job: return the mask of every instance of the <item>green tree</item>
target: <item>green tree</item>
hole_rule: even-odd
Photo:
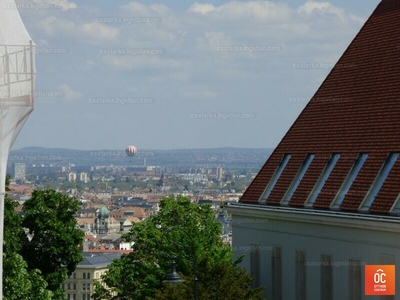
[[[81,204],[76,199],[52,190],[35,190],[31,198],[24,203],[23,210],[25,215],[22,221],[22,226],[27,229],[32,238],[28,240],[25,234],[22,238],[26,240],[22,243],[21,253],[28,265],[29,270],[39,269],[48,284],[48,289],[54,292],[53,299],[64,299],[65,294],[61,286],[67,275],[71,275],[79,262],[82,261],[82,253],[79,247],[82,243],[84,234],[81,230],[77,229],[77,224],[75,219],[75,215],[79,209]]]
[[[21,217],[15,210],[19,203],[9,198],[6,194],[4,201],[4,229],[3,252],[3,300],[23,300],[36,299],[51,300],[53,295],[51,291],[47,290],[47,283],[43,278],[40,271],[36,269],[28,271],[27,263],[19,253],[22,247],[20,238],[23,234],[22,221]],[[7,175],[6,184],[6,192],[8,189],[10,177]]]
[[[262,299],[262,293],[263,287],[252,289],[249,288],[253,282],[253,278],[247,273],[245,269],[236,267],[237,263],[241,262],[241,258],[233,264],[226,262],[216,262],[211,265],[207,259],[204,259],[199,263],[198,280],[203,283],[199,287],[199,295],[201,295],[200,299],[205,300],[232,300],[230,299],[257,300]],[[185,281],[178,285],[170,285],[166,284],[163,288],[157,291],[155,297],[147,299],[162,300],[191,299],[193,298],[193,278],[183,275],[182,277]]]
[[[155,216],[140,223],[136,223],[124,237],[129,241],[135,241],[133,252],[112,263],[108,271],[102,278],[109,288],[109,292],[97,284],[94,299],[139,299],[157,299],[164,294],[168,297],[159,299],[189,299],[193,297],[193,283],[195,267],[197,268],[199,299],[227,299],[225,295],[243,295],[242,299],[255,300],[262,299],[262,289],[251,289],[252,278],[236,265],[239,261],[233,263],[233,253],[231,248],[223,244],[220,237],[221,231],[221,224],[215,221],[215,214],[209,205],[201,206],[191,203],[191,200],[185,197],[168,197],[161,200],[160,207],[160,212]],[[187,281],[176,289],[162,284],[162,281],[171,270],[171,262],[174,257],[177,269]],[[222,281],[225,276],[233,281]],[[228,293],[223,288],[234,292],[234,294]],[[238,299],[236,296],[230,299]]]
[[[3,281],[3,300],[29,300],[33,299],[50,300],[54,299],[51,291],[47,290],[47,283],[42,276],[40,271],[36,269],[29,271],[27,269],[27,264],[23,257],[17,253],[8,253],[4,255],[3,268],[3,272],[4,276]]]

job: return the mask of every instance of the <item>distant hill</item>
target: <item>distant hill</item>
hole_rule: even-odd
[[[139,149],[137,154],[133,157],[127,157],[124,150],[80,150],[61,148],[29,147],[15,150],[10,152],[9,162],[21,162],[35,164],[49,164],[64,165],[69,163],[73,163],[77,165],[106,165],[110,164],[119,165],[143,165],[146,158],[146,165],[204,167],[208,166],[212,167],[217,165],[234,167],[236,166],[246,168],[257,169],[261,167],[274,149],[266,148],[238,148],[230,147],[206,149],[175,149],[167,150]]]

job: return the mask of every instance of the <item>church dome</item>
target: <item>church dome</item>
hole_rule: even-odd
[[[108,218],[110,214],[109,210],[104,206],[102,206],[99,211],[98,214],[98,218]]]

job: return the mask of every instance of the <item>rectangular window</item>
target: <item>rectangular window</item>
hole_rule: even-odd
[[[329,177],[340,157],[340,154],[337,153],[332,155],[318,180],[306,202],[307,202],[307,205],[312,206],[316,199],[319,195]]]
[[[68,290],[72,289],[71,288],[71,286],[69,282],[68,284],[67,287],[68,285]]]
[[[91,275],[90,277],[90,273],[87,273],[87,279],[90,279]]]
[[[76,273],[74,271],[73,275],[73,278],[76,279]]]
[[[73,294],[73,300],[76,300],[76,294]]]
[[[349,300],[361,300],[362,294],[361,283],[362,285],[361,279],[362,281],[361,274],[361,262],[360,260],[350,259],[349,262]]]
[[[395,265],[395,257],[392,255],[387,255],[381,254],[380,257],[379,264],[382,265]],[[395,296],[381,296],[380,299],[383,300],[395,300]]]
[[[86,279],[86,273],[83,273],[83,279]]]
[[[298,186],[303,178],[311,163],[315,156],[314,154],[308,154],[303,162],[296,175],[294,179],[282,200],[282,204],[287,204],[290,200],[295,192]]]
[[[288,163],[291,157],[291,154],[285,154],[281,161],[280,162],[278,167],[273,175],[270,180],[268,185],[261,198],[264,202],[268,199],[269,196],[277,182],[286,166]]]
[[[90,290],[90,283],[87,283],[87,290]]]
[[[367,194],[363,201],[363,203],[361,206],[361,210],[368,210],[371,205],[375,199],[390,172],[391,171],[399,156],[399,153],[390,153],[376,177],[371,188]]]
[[[296,250],[295,253],[295,300],[307,300],[306,285],[306,255],[305,251]]]
[[[339,208],[339,207],[349,191],[352,185],[358,174],[365,162],[368,157],[368,153],[361,153],[358,157],[356,161],[350,171],[348,175],[344,181],[335,198],[332,205],[331,204],[331,208]]]
[[[282,258],[281,247],[273,247],[272,252],[271,264],[272,280],[272,299],[278,300],[282,300]]]
[[[73,283],[73,289],[76,290],[76,283]]]
[[[67,294],[67,299],[70,300],[71,299],[71,295],[69,294]]]
[[[320,289],[321,287],[321,295],[320,299],[333,300],[333,275],[332,260],[332,256],[330,255],[326,255],[322,254],[321,257],[321,276],[320,280],[321,284]]]
[[[251,243],[250,246],[250,275],[254,278],[252,287],[259,287],[260,285],[260,261],[259,244],[257,243]]]

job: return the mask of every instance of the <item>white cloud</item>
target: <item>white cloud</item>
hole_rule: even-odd
[[[81,24],[65,19],[59,19],[53,16],[49,16],[41,20],[38,25],[40,29],[44,31],[49,37],[60,35],[67,35],[74,39],[78,39],[86,43],[93,44],[99,44],[117,40],[119,36],[119,29],[103,24],[94,22]]]
[[[287,4],[263,1],[250,1],[246,2],[232,1],[217,7],[209,4],[202,4],[196,3],[191,6],[188,11],[193,13],[197,13],[203,15],[210,15],[216,18],[235,21],[244,20],[248,23],[257,22],[268,22],[274,20],[283,22],[282,21],[288,20],[293,13],[293,11]]]
[[[76,9],[77,7],[76,3],[72,2],[70,2],[67,0],[25,0],[24,3],[25,5],[30,4],[32,8],[37,9],[35,10],[60,9],[63,11],[67,11],[71,9]]]
[[[184,99],[197,99],[206,100],[213,99],[217,98],[218,94],[218,93],[211,88],[210,87],[198,86],[194,86],[190,87],[185,87],[181,88],[180,92]]]
[[[206,14],[215,11],[216,8],[211,4],[201,4],[196,2],[189,8],[189,12],[204,14]]]
[[[223,32],[205,32],[203,36],[198,38],[197,39],[198,47],[201,49],[210,49],[214,51],[219,47],[224,46],[228,46],[233,44],[232,38],[228,36]]]
[[[142,17],[152,17],[155,15],[165,15],[171,12],[167,5],[161,4],[157,4],[147,5],[137,2],[131,2],[127,4],[122,6],[121,5],[121,9],[127,13],[134,13],[135,16]]]
[[[39,28],[43,30],[46,34],[48,36],[53,36],[54,32],[54,24],[56,20],[56,17],[52,16],[49,16],[39,21],[38,24]]]
[[[115,69],[120,70],[132,70],[149,68],[152,69],[179,69],[185,66],[186,62],[180,60],[168,58],[161,58],[156,55],[137,55],[133,56],[127,55],[103,55],[100,59],[107,65]]]
[[[66,84],[63,84],[58,87],[58,88],[63,94],[63,98],[66,100],[74,100],[81,99],[83,96],[84,95],[80,92],[75,91]]]
[[[119,35],[119,30],[113,27],[105,25],[100,23],[93,22],[91,23],[87,23],[82,25],[81,28],[84,35],[85,36],[93,43],[99,44],[102,42],[115,41],[118,39]]]
[[[120,71],[147,70],[145,76],[161,79],[167,77],[179,81],[190,80],[210,69],[214,69],[212,76],[218,78],[253,79],[264,74],[267,68],[277,68],[275,61],[287,65],[318,60],[323,57],[338,57],[343,48],[358,30],[363,21],[361,17],[348,13],[343,9],[328,2],[308,1],[295,9],[284,3],[261,1],[231,1],[220,5],[193,3],[186,11],[178,12],[163,4],[148,5],[137,2],[131,2],[121,6],[113,12],[107,11],[107,15],[130,18],[151,18],[152,22],[116,22],[98,22],[97,19],[105,16],[101,10],[85,10],[86,14],[75,14],[78,10],[71,10],[67,19],[66,14],[44,17],[39,24],[41,30],[51,37],[63,36],[63,43],[70,39],[77,40],[83,44],[95,45],[100,49],[137,49],[164,50],[163,55],[96,55],[96,50],[92,57],[85,56],[81,63],[85,70],[92,71],[103,66]],[[278,48],[282,50],[253,52],[249,51],[218,51],[218,46]],[[300,61],[295,57],[303,57],[304,61]]]
[[[306,3],[298,8],[297,12],[301,14],[311,14],[314,12],[331,13],[335,14],[340,15],[344,14],[344,10],[334,6],[330,3],[329,2],[325,2],[307,1]]]

